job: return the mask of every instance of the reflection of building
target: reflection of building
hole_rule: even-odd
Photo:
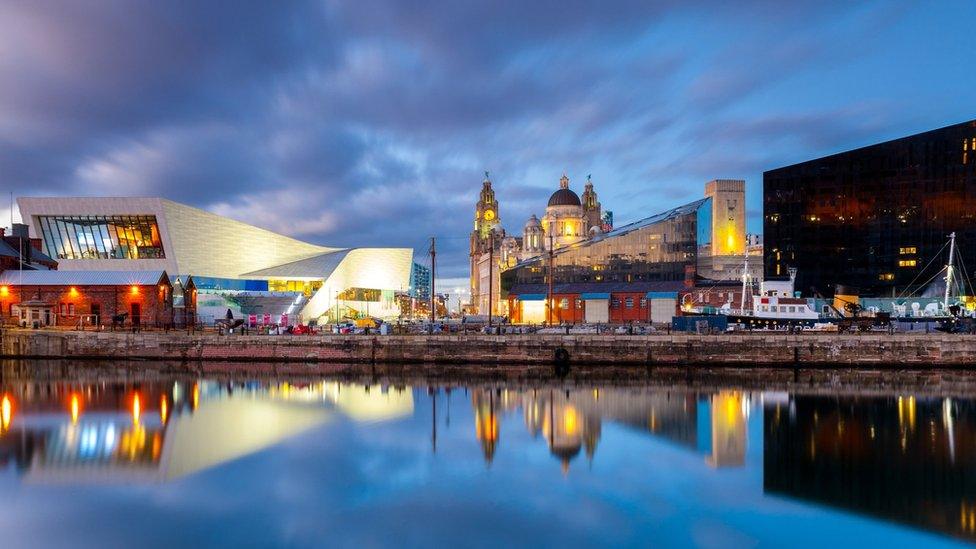
[[[976,129],[975,120],[764,172],[763,182],[764,206],[765,278],[786,277],[789,267],[797,268],[797,287],[806,291],[812,286],[828,296],[837,284],[859,288],[862,295],[875,296],[909,295],[925,289],[930,278],[942,280],[938,273],[948,262],[947,236],[955,231],[960,249],[956,256],[970,273],[976,268]]]
[[[378,385],[366,386],[323,382],[304,385],[279,384],[269,385],[172,381],[131,385],[96,383],[79,385],[20,383],[0,394],[0,464],[15,463],[26,482],[163,482],[200,472],[276,445],[290,437],[326,423],[337,412],[356,421],[384,421],[409,415],[413,409],[412,391],[407,387],[392,389]]]
[[[976,406],[973,402],[939,398],[919,399],[912,397],[832,397],[800,396],[783,403],[767,403],[764,410],[764,488],[766,492],[847,509],[976,541]]]
[[[515,322],[538,323],[550,320],[555,323],[650,321],[654,314],[649,302],[656,294],[681,292],[707,285],[710,294],[716,281],[729,281],[728,288],[721,288],[721,301],[737,303],[741,277],[745,261],[746,243],[744,206],[745,186],[742,180],[716,180],[706,184],[706,197],[604,233],[595,232],[588,238],[554,249],[551,261],[548,252],[526,259],[501,274],[501,290],[507,297],[511,317]],[[550,261],[552,265],[553,302],[547,310],[546,298],[549,293]],[[760,268],[757,261],[750,266],[750,271],[757,275]],[[662,311],[661,318],[669,318],[676,311]]]
[[[44,252],[57,259],[60,270],[111,271],[163,270],[172,275],[193,275],[200,293],[211,296],[200,302],[220,317],[229,306],[243,313],[291,314],[305,320],[327,316],[342,303],[343,313],[387,317],[398,315],[393,292],[409,288],[413,250],[400,248],[330,248],[307,243],[188,206],[157,198],[22,198],[18,200],[22,217],[43,243]],[[365,300],[340,300],[336,295],[352,291]]]
[[[739,393],[721,393],[713,399],[708,396],[687,392],[635,390],[620,388],[559,391],[552,390],[502,391],[477,390],[472,401],[475,415],[475,433],[489,462],[494,458],[500,433],[499,419],[520,406],[526,429],[533,438],[544,439],[551,453],[567,471],[574,460],[583,453],[589,461],[593,459],[601,436],[603,421],[610,421],[645,432],[687,449],[710,455],[709,461],[721,466],[742,466],[746,442],[745,417],[748,401]],[[714,418],[716,406],[724,406],[731,398],[736,404],[737,418]],[[716,429],[722,431],[717,436],[712,433]]]
[[[711,465],[715,467],[736,467],[745,465],[745,457],[747,434],[747,415],[748,403],[742,393],[735,391],[722,391],[712,396],[711,416],[712,432],[712,452],[707,461]]]
[[[500,432],[500,423],[499,412],[496,408],[495,396],[491,389],[474,391],[472,395],[472,404],[475,415],[475,435],[481,445],[485,461],[490,464],[493,460],[497,446]]]

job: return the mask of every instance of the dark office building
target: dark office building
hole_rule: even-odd
[[[764,172],[764,274],[767,279],[786,278],[790,266],[797,269],[797,289],[807,293],[813,288],[828,296],[838,284],[857,289],[865,296],[886,296],[915,293],[936,296],[944,287],[941,272],[948,261],[948,236],[956,231],[958,250],[969,277],[976,273],[976,120]],[[961,293],[972,295],[967,283]],[[965,283],[965,273],[959,273],[959,280]]]

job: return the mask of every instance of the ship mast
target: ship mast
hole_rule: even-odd
[[[742,281],[742,289],[740,301],[740,314],[745,314],[745,310],[746,294],[748,286],[749,273],[748,272],[748,250],[746,250],[745,259],[743,268]]]
[[[952,232],[950,235],[949,254],[949,259],[947,267],[945,280],[946,282],[943,305],[944,310],[948,311],[949,304],[949,300],[954,271],[953,270],[955,243],[956,232]]]

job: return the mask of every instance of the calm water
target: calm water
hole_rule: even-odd
[[[684,386],[605,386],[559,381],[529,385],[441,385],[422,382],[350,382],[327,379],[259,381],[176,377],[100,381],[9,379],[0,384],[0,538],[4,547],[350,546],[663,545],[667,546],[846,545],[865,539],[874,545],[947,545],[976,540],[976,400],[941,390],[858,393],[811,387],[799,392],[749,390],[719,383],[707,390]]]

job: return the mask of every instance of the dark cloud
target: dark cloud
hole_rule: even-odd
[[[506,227],[516,233],[529,213],[539,213],[564,169],[577,189],[591,172],[604,205],[622,222],[700,195],[702,182],[713,177],[746,177],[754,195],[762,170],[926,124],[921,115],[907,116],[903,108],[921,91],[942,98],[937,88],[872,88],[862,71],[884,70],[906,22],[933,15],[904,3],[795,2],[623,1],[600,4],[582,1],[348,2],[124,1],[70,2],[11,0],[0,5],[0,184],[18,194],[158,194],[324,244],[414,246],[422,254],[431,235],[439,235],[443,275],[465,276],[467,236],[483,170],[492,170]],[[937,43],[953,33],[929,30],[925,37],[939,59],[965,53]],[[945,25],[964,20],[966,5],[945,6]],[[944,107],[935,114],[948,123],[963,109]],[[861,63],[867,68],[844,75],[840,69]]]

